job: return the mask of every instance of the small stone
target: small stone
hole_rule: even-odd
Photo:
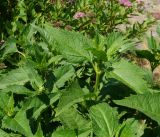
[[[4,63],[0,63],[0,69],[3,69],[7,67]]]
[[[158,65],[153,71],[153,79],[155,83],[155,84],[160,85],[160,65]]]
[[[142,68],[144,69],[151,70],[151,65],[150,61],[145,58],[138,58],[137,60],[137,64]]]

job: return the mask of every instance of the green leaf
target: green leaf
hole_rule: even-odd
[[[62,124],[65,128],[71,129],[75,129],[80,130],[88,128],[86,129],[90,128],[89,127],[88,123],[90,122],[84,118],[82,117],[84,116],[80,115],[76,109],[72,107],[69,108],[62,112],[58,117],[60,120]]]
[[[156,51],[160,49],[159,46],[158,40],[157,42],[156,40],[152,35],[149,37],[147,37],[147,45],[149,49],[149,50],[154,51]]]
[[[32,25],[41,35],[48,44],[51,45],[65,57],[69,62],[76,63],[80,63],[87,60],[87,61],[91,61],[91,58],[89,52],[85,49],[92,47],[92,41],[88,39],[79,33],[66,31],[64,30],[54,28],[48,25],[44,25],[44,29],[40,28],[36,26]]]
[[[97,60],[107,61],[107,57],[106,52],[102,50],[98,50],[95,48],[91,48],[86,50],[92,51],[91,52],[94,56],[96,59]]]
[[[25,22],[27,22],[27,19],[26,8],[27,10],[24,0],[20,0],[22,1],[18,1],[17,7],[19,11],[18,18],[20,18]]]
[[[44,137],[43,134],[43,132],[41,128],[41,125],[39,124],[37,131],[34,136],[35,137]]]
[[[107,50],[107,54],[108,60],[112,59],[114,57],[112,56],[118,53],[118,52],[122,52],[126,51],[130,49],[134,46],[133,42],[130,41],[125,38],[122,34],[117,32],[114,32],[110,34],[106,39]]]
[[[4,113],[5,113],[9,116],[11,116],[13,114],[14,110],[14,100],[13,95],[9,96],[8,94],[4,93],[0,93],[0,109],[2,109]]]
[[[54,74],[56,78],[56,83],[55,83],[58,88],[63,87],[66,81],[67,81],[73,76],[75,72],[73,66],[69,65],[64,65],[66,66],[62,66],[55,70],[54,73]]]
[[[78,133],[78,137],[88,137],[89,135],[90,133],[91,135],[92,129],[91,128],[87,128],[83,130],[79,130]]]
[[[5,93],[1,93],[0,96],[0,108],[5,110],[7,108],[5,108],[7,105],[8,100],[9,102],[9,95]]]
[[[66,129],[58,128],[54,133],[53,131],[52,137],[77,137],[74,131],[75,130]]]
[[[26,72],[24,73],[27,73],[29,80],[30,81],[33,88],[39,92],[41,92],[43,89],[43,81],[41,77],[38,73],[32,66],[32,64],[28,63],[27,63],[25,67],[24,65],[24,69]]]
[[[4,49],[1,55],[1,58],[4,60],[7,56],[12,54],[18,51],[17,47],[16,46],[16,40],[12,38],[11,38],[7,40],[3,47],[4,47]]]
[[[23,137],[19,134],[8,133],[1,129],[0,128],[0,133],[1,137]]]
[[[107,104],[106,103],[102,103],[91,107],[90,111],[89,109],[89,114],[91,118],[92,122],[93,131],[97,137],[112,137],[114,136],[117,129],[119,125],[118,122],[118,114],[116,110],[112,108]]]
[[[59,101],[58,107],[56,112],[56,116],[57,116],[64,111],[76,103],[84,101],[83,100],[84,94],[83,90],[82,90],[77,82],[74,82],[68,89],[63,92],[61,97]]]
[[[148,89],[149,85],[148,86],[147,81],[144,80],[145,74],[143,70],[134,64],[131,63],[123,59],[119,60],[121,61],[115,63],[112,65],[113,69],[109,74],[110,74],[110,77],[118,80],[124,84],[129,87],[137,93],[141,93],[141,94],[149,92],[149,87]]]
[[[7,114],[8,116],[12,116],[14,111],[14,105],[15,101],[14,103],[13,93],[9,98],[8,102],[6,99],[7,105],[4,107],[7,108]]]
[[[130,118],[132,119],[127,119],[122,125],[116,136],[117,137],[140,137],[144,134],[144,130],[146,126],[145,127],[145,122],[142,121],[141,123],[140,121],[133,119],[135,118]]]
[[[156,30],[156,31],[160,37],[160,24],[158,24]]]
[[[17,94],[31,95],[35,94],[34,93],[34,92],[21,85],[10,85],[12,86],[7,86],[5,89],[1,90],[0,91],[6,93],[11,92]]]
[[[37,119],[44,110],[48,107],[49,107],[50,104],[51,105],[55,102],[60,98],[60,94],[58,93],[56,93],[52,95],[51,94],[50,99],[49,105],[47,105],[43,103],[42,105],[41,105],[35,110],[33,114],[33,118]]]
[[[3,89],[7,87],[7,86],[14,85],[23,85],[30,80],[29,79],[29,78],[27,74],[25,69],[21,67],[22,68],[15,69],[10,71],[6,74],[1,77],[0,80],[0,89]]]
[[[26,116],[26,112],[24,111],[20,111],[15,115],[16,116],[12,118],[7,116],[3,118],[2,123],[2,127],[8,129],[9,129],[15,132],[18,132],[24,135],[29,137],[33,137],[33,135],[30,128],[29,123],[29,121]]]
[[[115,103],[119,105],[124,106],[135,109],[143,113],[152,119],[156,121],[160,124],[160,104],[159,106],[160,100],[160,93],[148,94],[150,93],[146,94],[133,95],[127,98],[120,100],[114,100]]]
[[[6,86],[17,85],[24,85],[25,83],[30,81],[32,86],[35,90],[41,91],[43,87],[43,82],[41,78],[38,74],[36,70],[35,69],[30,66],[32,65],[28,65],[21,67],[10,71],[6,74],[2,75],[1,79],[0,80],[0,89],[3,89],[8,87]]]
[[[61,55],[56,55],[58,56],[54,56],[49,59],[47,65],[48,66],[53,63],[53,64],[57,65],[63,58],[63,56]]]
[[[0,135],[3,137],[11,137],[10,134],[9,134],[1,129],[0,130]]]
[[[40,96],[35,96],[30,98],[23,104],[23,108],[21,109],[26,110],[33,108],[33,113],[32,117],[35,119],[37,119],[45,109],[51,105],[59,99],[60,95],[59,93],[55,93],[51,94],[50,96],[48,96],[44,94],[38,95]]]
[[[22,137],[20,134],[8,133],[1,129],[0,128],[0,133],[1,137]]]

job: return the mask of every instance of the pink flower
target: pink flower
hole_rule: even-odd
[[[84,17],[85,15],[85,13],[81,12],[76,12],[74,16],[73,17],[74,19],[78,19]]]
[[[133,6],[132,5],[132,3],[128,0],[119,0],[119,3],[124,6],[129,7]]]

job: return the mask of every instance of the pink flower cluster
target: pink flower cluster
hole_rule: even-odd
[[[76,12],[74,16],[73,17],[74,19],[78,19],[84,17],[85,17],[85,13],[81,12]]]
[[[127,7],[131,7],[132,5],[132,3],[128,0],[119,0],[119,3],[124,6]]]

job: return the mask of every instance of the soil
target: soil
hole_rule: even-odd
[[[150,27],[150,28],[146,33],[146,35],[144,35],[144,39],[142,43],[141,44],[137,46],[137,48],[142,49],[147,49],[146,42],[145,43],[146,39],[145,41],[146,36],[150,35],[149,36],[152,34],[155,37],[160,40],[159,36],[156,32],[157,24],[159,24],[160,22],[160,0],[141,0],[143,4],[142,3],[141,9],[142,7],[143,11],[140,15],[139,13],[139,16],[132,16],[130,20],[133,23],[137,22],[141,23],[149,18],[151,19],[155,19],[156,21],[156,23]]]

